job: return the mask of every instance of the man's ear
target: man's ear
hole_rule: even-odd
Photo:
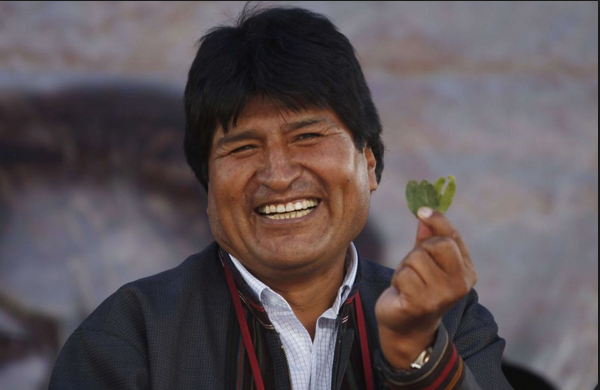
[[[364,151],[365,156],[367,164],[368,176],[369,180],[370,190],[372,192],[376,190],[378,186],[375,170],[377,162],[371,148],[365,146]]]

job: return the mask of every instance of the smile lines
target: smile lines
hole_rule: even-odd
[[[314,210],[314,208],[318,205],[318,201],[305,199],[285,204],[274,204],[261,206],[257,209],[258,213],[265,216],[270,219],[289,219],[302,217],[307,215]]]

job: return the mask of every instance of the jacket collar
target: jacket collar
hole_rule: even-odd
[[[276,332],[259,298],[242,276],[233,262],[229,254],[220,247],[218,249],[219,257],[223,266],[227,266],[230,270],[235,281],[240,298],[246,307],[259,321],[267,330]],[[338,318],[342,317],[343,313],[347,312],[346,307],[352,303],[359,289],[362,279],[362,261],[357,251],[357,273],[353,284],[345,302],[342,304],[338,313]]]

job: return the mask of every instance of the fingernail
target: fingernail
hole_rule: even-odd
[[[433,214],[433,210],[431,208],[427,207],[422,207],[418,209],[418,214],[421,219],[428,219]]]

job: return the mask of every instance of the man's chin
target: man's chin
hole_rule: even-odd
[[[297,252],[296,254],[291,253],[279,252],[278,253],[269,258],[270,259],[265,259],[262,263],[275,270],[282,271],[300,271],[304,269],[312,267],[316,263],[318,262],[318,258],[310,256],[298,256]]]
[[[269,251],[268,254],[263,253],[262,256],[258,255],[252,259],[252,262],[264,269],[264,272],[268,272],[281,277],[291,276],[296,277],[309,272],[319,267],[319,264],[323,257],[317,254],[305,253],[289,250],[279,251]]]

